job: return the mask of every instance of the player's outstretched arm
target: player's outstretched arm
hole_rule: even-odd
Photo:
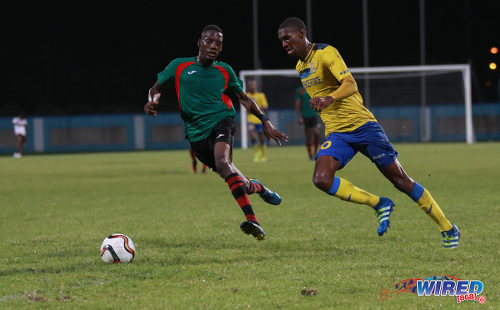
[[[245,107],[248,112],[253,114],[261,120],[263,125],[263,131],[264,135],[268,138],[268,140],[272,139],[279,145],[283,144],[281,142],[288,142],[288,136],[277,129],[274,126],[267,118],[262,111],[255,102],[244,93],[242,92],[236,92],[239,102]]]
[[[148,90],[148,102],[145,104],[144,108],[144,112],[149,115],[156,116],[158,112],[157,109],[159,104],[159,100],[161,95],[161,93],[159,89],[160,85],[157,81],[152,88]]]

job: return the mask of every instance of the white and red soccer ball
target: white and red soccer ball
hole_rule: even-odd
[[[135,246],[131,238],[123,234],[115,233],[117,234],[112,234],[105,238],[101,245],[100,249],[100,253],[102,260],[106,263],[128,263],[132,261],[135,256]]]

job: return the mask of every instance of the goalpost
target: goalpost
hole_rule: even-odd
[[[470,65],[466,64],[446,65],[410,66],[351,68],[350,70],[357,82],[359,90],[363,97],[365,104],[375,115],[382,124],[391,140],[404,142],[459,141],[465,141],[470,144],[475,142],[473,127],[471,93]],[[276,127],[286,131],[290,127],[294,132],[298,130],[291,125],[297,120],[291,120],[294,116],[294,91],[301,84],[296,70],[262,70],[242,70],[239,75],[245,87],[249,79],[258,79],[258,89],[267,95],[271,111],[268,116]],[[248,146],[246,110],[243,106],[240,110],[241,122],[241,145],[245,150]]]

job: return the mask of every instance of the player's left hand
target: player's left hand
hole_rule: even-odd
[[[153,88],[149,90],[148,97],[148,101],[145,105],[144,108],[144,112],[149,115],[156,116],[158,113],[158,107],[161,94],[156,89],[153,96],[151,95],[151,91],[152,91],[154,87]]]
[[[158,103],[153,101],[149,101],[145,104],[144,108],[144,112],[149,115],[156,116],[158,112],[157,110],[158,106]]]
[[[282,142],[288,142],[288,136],[277,129],[274,126],[269,120],[267,120],[263,122],[263,132],[265,136],[266,136],[268,140],[273,139],[278,145],[282,145],[281,141]]]
[[[310,99],[309,103],[310,103],[311,108],[318,112],[320,112],[327,107],[333,102],[333,97],[329,96],[325,96],[327,97],[317,97]]]

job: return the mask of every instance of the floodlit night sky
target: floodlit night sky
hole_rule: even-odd
[[[44,115],[94,113],[141,112],[146,99],[147,89],[156,81],[156,73],[160,71],[174,58],[196,56],[198,40],[202,27],[208,24],[217,24],[224,30],[224,49],[219,59],[230,64],[236,71],[253,68],[252,1],[170,1],[154,2],[148,1],[122,2],[116,1],[82,2],[34,1],[14,1],[2,8],[3,48],[3,66],[6,70],[1,115],[8,116],[18,113],[22,109],[30,115]],[[471,63],[473,73],[473,102],[499,101],[499,72],[488,71],[488,65],[495,57],[498,65],[500,57],[488,54],[491,46],[500,46],[500,0],[460,0],[454,1],[435,0],[426,2],[426,64]],[[419,1],[370,0],[369,5],[369,66],[420,65],[419,27]],[[363,67],[362,1],[312,0],[312,41],[330,44],[338,48],[349,67]],[[305,0],[283,1],[259,0],[259,58],[263,69],[294,69],[296,61],[286,55],[277,38],[277,27],[285,17],[296,16],[306,21]]]

